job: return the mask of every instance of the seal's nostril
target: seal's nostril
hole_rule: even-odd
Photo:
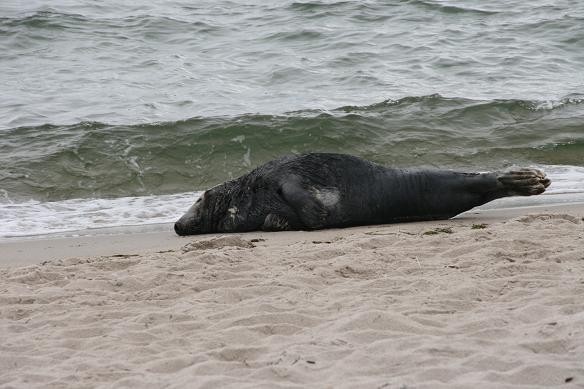
[[[180,224],[177,221],[174,225],[174,229],[177,235],[184,235],[181,233],[182,231]]]

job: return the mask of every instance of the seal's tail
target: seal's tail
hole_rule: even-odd
[[[546,177],[545,173],[537,169],[523,168],[522,169],[509,171],[501,173],[497,176],[498,185],[503,192],[508,196],[525,196],[542,194],[551,183],[550,179]]]

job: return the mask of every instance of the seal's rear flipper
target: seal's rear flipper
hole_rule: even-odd
[[[546,177],[545,173],[536,169],[524,168],[522,169],[505,172],[497,174],[498,187],[504,194],[504,196],[525,196],[542,194],[552,181]]]

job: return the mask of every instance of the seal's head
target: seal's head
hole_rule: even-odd
[[[202,228],[202,217],[204,205],[205,192],[188,210],[175,224],[174,229],[177,234],[181,236],[200,234],[203,233]]]
[[[174,225],[175,232],[181,236],[201,234],[215,232],[220,224],[224,222],[225,216],[227,215],[230,201],[230,189],[233,185],[231,181],[206,190],[203,194]]]

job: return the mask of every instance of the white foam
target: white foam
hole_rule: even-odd
[[[550,187],[546,190],[545,194],[552,195],[572,193],[584,193],[584,167],[560,165],[541,165],[537,167],[545,172],[548,177],[553,181]]]
[[[580,97],[572,96],[574,97],[569,97],[558,100],[545,100],[541,101],[535,106],[535,110],[545,111],[546,110],[551,110],[570,104],[579,104],[584,102],[584,98]]]
[[[53,202],[28,201],[21,203],[13,203],[6,200],[0,200],[0,238],[50,234],[73,231],[81,231],[100,228],[143,225],[174,222],[195,202],[202,192],[167,195],[134,197],[127,197],[112,199],[75,199]]]
[[[114,199],[75,199],[53,202],[28,201],[21,203],[13,203],[4,196],[0,196],[0,238],[31,236],[78,231],[91,234],[91,229],[131,226],[144,226],[162,223],[171,223],[177,220],[198,198],[203,192],[166,195],[118,198]],[[542,169],[552,179],[552,184],[543,196],[508,198],[489,203],[485,208],[496,208],[584,201],[584,167],[553,165],[540,165],[535,167]]]
[[[521,196],[504,198],[493,201],[480,207],[480,209],[488,209],[509,208],[555,204],[581,203],[584,202],[584,167],[560,165],[537,165],[531,166],[544,171],[553,183],[546,189],[545,193],[539,196],[529,196],[525,197]]]

